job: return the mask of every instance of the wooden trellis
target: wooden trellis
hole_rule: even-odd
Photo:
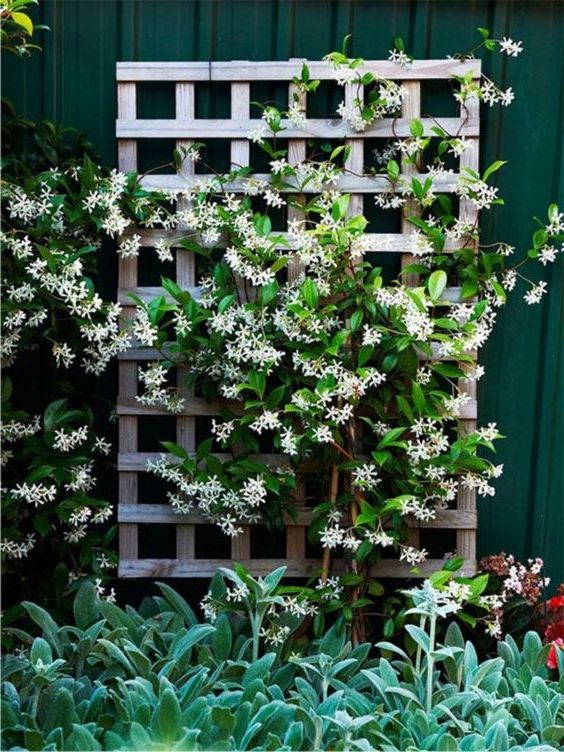
[[[249,164],[250,145],[245,135],[262,121],[251,117],[251,82],[287,82],[289,101],[293,102],[294,86],[291,81],[301,66],[301,61],[277,62],[218,62],[162,63],[117,63],[118,117],[116,128],[120,171],[137,171],[139,139],[174,139],[177,147],[218,138],[230,140],[231,163],[242,166]],[[164,408],[146,407],[136,402],[139,363],[156,359],[156,351],[134,347],[120,356],[117,411],[119,416],[119,495],[120,555],[119,576],[126,577],[211,577],[219,566],[230,566],[232,561],[240,561],[254,574],[265,574],[281,561],[251,557],[251,526],[245,525],[243,534],[231,541],[231,559],[196,558],[196,539],[206,521],[198,514],[177,515],[168,503],[139,503],[138,485],[139,474],[147,472],[147,460],[157,460],[159,453],[138,452],[138,421],[141,416],[168,415]],[[479,101],[471,99],[460,111],[459,117],[421,117],[421,83],[432,80],[444,80],[470,72],[475,80],[480,78],[480,61],[425,60],[415,62],[405,68],[389,61],[366,61],[365,68],[383,78],[401,81],[407,87],[400,118],[381,118],[363,132],[354,132],[339,119],[307,119],[302,128],[285,121],[282,136],[288,140],[288,162],[296,164],[305,158],[307,138],[344,139],[352,147],[346,166],[354,174],[343,176],[336,187],[351,193],[350,212],[362,212],[364,196],[390,190],[385,177],[363,176],[365,139],[369,138],[408,137],[410,121],[419,117],[428,136],[435,125],[464,137],[469,146],[460,158],[460,165],[478,170],[479,138]],[[418,546],[421,529],[456,530],[456,552],[465,558],[464,573],[475,571],[476,491],[462,488],[458,491],[457,507],[439,512],[435,520],[428,522],[409,521],[411,542]],[[319,569],[320,561],[306,557],[306,530],[312,516],[309,508],[302,506],[295,520],[286,520],[286,564],[289,576],[308,576]],[[175,89],[175,119],[139,119],[137,113],[137,86],[143,82],[173,82]],[[195,117],[195,88],[205,82],[228,82],[231,90],[231,117],[226,119],[200,119]],[[176,534],[176,557],[167,559],[139,558],[139,525],[175,524]],[[176,419],[176,441],[191,452],[196,446],[195,423],[197,417],[218,414],[218,406],[186,394],[185,408]],[[118,299],[131,319],[136,311],[129,294],[133,292],[145,300],[163,292],[160,288],[138,286],[138,257],[120,259]],[[400,233],[370,233],[371,251],[401,254],[402,266],[410,262],[406,236],[415,229],[405,218],[414,212],[408,202],[404,208]],[[142,181],[147,188],[181,190],[206,176],[195,176],[193,163],[186,159],[176,174],[149,174]],[[195,260],[191,252],[176,249],[176,281],[184,288],[194,290],[196,283]],[[459,386],[472,397],[461,414],[461,431],[470,431],[476,428],[476,389],[474,380],[461,380]],[[373,571],[380,577],[397,577],[410,575],[411,565],[392,559],[381,560]],[[173,242],[182,233],[159,230],[135,230],[141,237],[142,250],[153,247],[160,238]],[[332,72],[326,63],[307,61],[312,79],[331,80]],[[438,192],[453,192],[459,175],[449,174],[433,180]],[[478,212],[470,201],[460,198],[459,217],[475,222]],[[419,567],[423,576],[441,566],[441,559],[429,559]],[[345,99],[350,101],[358,94],[349,84],[345,90]],[[282,455],[260,455],[274,464],[282,462]],[[342,571],[345,562],[336,559],[332,571]],[[229,191],[241,192],[241,182],[230,184]],[[289,265],[289,275],[299,274],[298,265]],[[417,166],[408,166],[403,173],[417,174]],[[295,218],[299,211],[290,207],[288,219]],[[456,299],[456,288],[445,292]],[[184,374],[177,374],[181,385]]]

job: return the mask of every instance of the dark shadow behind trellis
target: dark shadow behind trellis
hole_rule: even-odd
[[[219,567],[239,560],[255,574],[263,574],[282,562],[288,567],[288,576],[305,577],[319,570],[320,560],[306,556],[306,532],[312,513],[305,503],[303,483],[298,483],[298,514],[295,520],[286,519],[285,558],[259,558],[251,555],[251,527],[244,525],[244,533],[230,542],[230,558],[205,558],[208,524],[199,514],[177,515],[169,505],[156,498],[150,503],[139,503],[139,482],[149,459],[156,459],[158,454],[139,451],[139,419],[168,415],[164,408],[146,407],[136,402],[139,363],[159,359],[155,350],[134,347],[120,356],[118,410],[119,420],[119,495],[120,555],[119,576],[124,577],[211,577]],[[178,147],[212,139],[229,139],[231,162],[241,166],[249,164],[250,146],[246,134],[261,121],[250,117],[251,82],[286,82],[290,102],[294,93],[292,79],[301,66],[301,61],[265,62],[236,61],[209,63],[117,63],[118,109],[117,134],[120,171],[138,170],[138,140],[172,139]],[[355,175],[343,176],[337,187],[352,194],[350,210],[354,213],[362,212],[364,195],[389,190],[386,178],[363,176],[366,139],[409,136],[409,120],[420,117],[427,135],[431,135],[431,127],[438,124],[448,132],[464,136],[470,145],[460,159],[460,165],[478,170],[479,134],[478,100],[463,107],[459,117],[421,117],[421,81],[445,80],[471,71],[474,78],[480,78],[480,61],[417,60],[406,69],[388,61],[366,61],[365,68],[385,78],[403,81],[406,90],[400,119],[382,118],[362,133],[349,130],[340,120],[308,118],[299,130],[288,122],[282,135],[288,139],[289,161],[294,164],[305,159],[307,138],[345,138],[352,148],[346,167]],[[475,490],[460,488],[455,509],[442,510],[432,522],[409,521],[411,541],[414,545],[424,544],[425,531],[456,531],[456,550],[465,560],[464,573],[475,571],[476,507]],[[138,83],[143,82],[173,82],[175,89],[175,119],[138,119]],[[230,119],[196,119],[196,87],[202,82],[228,82],[232,94]],[[196,450],[196,419],[218,414],[218,406],[187,393],[184,411],[176,418],[176,441],[190,451]],[[118,297],[129,319],[136,314],[129,292],[148,300],[162,289],[138,285],[138,257],[120,259]],[[140,526],[175,525],[175,558],[140,557],[139,540]],[[406,237],[414,228],[406,219],[414,211],[407,201],[398,233],[370,233],[371,251],[381,254],[400,254],[402,266],[410,262]],[[186,160],[177,174],[152,174],[143,178],[144,187],[178,191],[203,178],[194,174],[194,165]],[[176,282],[197,294],[195,257],[190,252],[176,248]],[[473,380],[461,380],[459,385],[472,397],[461,413],[460,431],[472,431],[476,425],[476,388]],[[411,566],[396,559],[382,559],[373,570],[379,577],[402,577],[410,575]],[[141,255],[163,238],[171,241],[182,236],[181,228],[173,233],[161,230],[134,230],[142,237]],[[312,78],[327,80],[333,76],[325,63],[308,62]],[[458,176],[453,174],[434,180],[437,191],[453,192]],[[477,220],[476,210],[468,200],[460,199],[459,216],[471,221]],[[419,567],[422,576],[440,567],[441,558],[430,558]],[[333,572],[342,571],[346,563],[338,559],[333,562]],[[351,101],[356,95],[351,86],[346,86],[345,99]],[[457,300],[457,287],[445,291],[448,299]],[[272,464],[284,461],[282,455],[268,455]],[[299,274],[296,264],[289,266],[289,275]],[[228,187],[234,192],[241,191],[241,183]],[[408,167],[404,174],[417,173],[417,168]],[[183,374],[178,372],[179,386],[183,385]],[[289,220],[299,210],[289,209]]]

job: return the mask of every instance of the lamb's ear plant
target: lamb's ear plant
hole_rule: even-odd
[[[252,640],[252,661],[258,661],[261,639],[272,645],[283,645],[293,629],[298,626],[305,611],[301,613],[296,607],[291,611],[292,603],[279,594],[279,584],[286,570],[286,566],[278,568],[264,577],[255,578],[239,563],[234,569],[220,568],[211,585],[210,590],[203,600],[201,605],[207,617],[214,621],[220,612],[243,612],[248,619]],[[222,577],[233,583],[233,587],[225,587]]]
[[[377,659],[370,644],[353,647],[343,627],[333,626],[315,643],[294,645],[287,651],[266,652],[254,660],[251,622],[234,611],[218,613],[214,624],[200,624],[186,601],[167,585],[159,584],[160,595],[145,599],[138,610],[100,600],[93,585],[85,582],[78,591],[74,606],[75,624],[59,625],[46,610],[30,602],[24,604],[40,635],[14,630],[18,651],[4,654],[2,665],[2,750],[113,750],[184,749],[391,750],[557,750],[564,739],[564,651],[560,651],[560,671],[546,668],[547,649],[535,633],[528,633],[521,649],[510,636],[498,643],[498,657],[481,662],[454,623],[447,630],[444,642],[433,644],[430,618],[443,619],[445,597],[428,583],[412,594],[418,612],[427,618],[417,636],[421,657],[413,659],[400,647],[387,641],[378,646],[383,655]],[[228,579],[238,588],[246,581],[241,572],[229,572]],[[269,584],[255,594],[260,601],[281,574],[275,572]]]

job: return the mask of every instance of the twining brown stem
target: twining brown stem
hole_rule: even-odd
[[[333,441],[330,441],[331,445],[340,453],[348,459],[350,460],[354,459],[353,455],[345,449],[345,448]]]
[[[337,497],[339,476],[338,465],[335,461],[332,465],[330,487],[329,499],[331,506],[334,506]],[[322,564],[322,572],[321,579],[323,584],[326,582],[329,575],[331,561],[330,558],[330,548],[326,545],[323,549]]]

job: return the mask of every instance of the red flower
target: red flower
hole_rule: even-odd
[[[564,621],[561,621],[554,624],[549,624],[546,628],[544,634],[544,638],[546,642],[552,642],[560,638],[564,640]]]
[[[551,610],[555,610],[559,608],[564,607],[564,595],[558,595],[553,597],[548,600],[548,608]]]
[[[547,667],[552,669],[556,669],[558,665],[557,654],[557,650],[561,650],[564,649],[564,641],[562,638],[558,638],[552,642],[547,658],[546,663]]]

